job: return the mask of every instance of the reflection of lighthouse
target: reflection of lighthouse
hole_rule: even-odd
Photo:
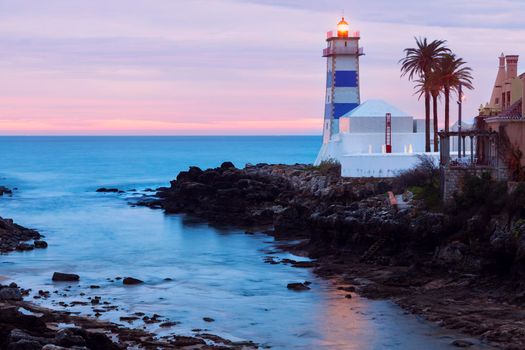
[[[348,24],[343,17],[337,27],[337,33],[335,36],[332,31],[327,33],[327,48],[323,50],[323,57],[327,57],[327,77],[323,137],[323,143],[327,143],[333,135],[339,134],[339,118],[356,107],[360,104],[359,81],[359,56],[364,54],[359,47],[359,41],[360,37],[359,32],[350,32]]]

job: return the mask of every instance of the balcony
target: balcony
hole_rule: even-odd
[[[323,57],[326,57],[334,55],[357,55],[359,56],[364,55],[364,51],[362,47],[358,48],[347,47],[331,48],[327,48],[323,49]]]
[[[326,33],[327,39],[329,39],[338,38],[337,31],[329,31]],[[348,38],[355,38],[359,39],[360,37],[360,32],[358,31],[350,31],[348,34]]]

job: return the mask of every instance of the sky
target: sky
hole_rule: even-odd
[[[473,68],[475,90],[467,92],[463,113],[468,117],[475,116],[479,105],[489,99],[501,53],[525,55],[525,0],[449,0],[433,1],[395,0],[45,0],[0,0],[0,135],[261,135],[320,134],[322,129],[326,64],[322,56],[327,31],[335,28],[343,10],[352,30],[361,30],[361,42],[366,54],[360,61],[361,100],[384,99],[418,118],[424,117],[423,103],[414,95],[412,83],[400,77],[398,60],[403,57],[403,49],[414,45],[414,36],[447,40],[448,46]],[[525,71],[525,65],[520,62],[519,73]],[[457,112],[455,103],[452,110],[453,121]]]

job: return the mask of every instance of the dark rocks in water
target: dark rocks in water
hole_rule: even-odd
[[[209,317],[203,317],[203,320],[206,322],[214,322],[215,320],[213,318]]]
[[[292,263],[292,266],[298,268],[313,268],[318,266],[319,265],[315,262],[311,261],[297,261]]]
[[[48,243],[46,241],[40,240],[35,240],[34,243],[34,247],[39,249],[43,249],[48,247]]]
[[[174,336],[174,340],[173,345],[182,348],[193,346],[205,345],[206,343],[203,339],[193,338],[195,337],[181,336]]]
[[[0,217],[0,252],[7,252],[16,250],[21,251],[25,251],[34,249],[34,244],[24,243],[24,242],[32,240],[38,240],[42,237],[37,231],[23,227],[14,223],[12,219],[5,219]]]
[[[310,290],[310,287],[309,287],[303,283],[298,282],[296,283],[289,283],[287,286],[288,289],[295,291],[305,291]]]
[[[168,322],[164,322],[160,324],[159,323],[159,327],[164,328],[169,328],[180,324],[180,322],[172,321],[166,321]]]
[[[352,294],[348,294],[344,296],[346,297],[344,298],[348,299],[351,299],[352,298]]]
[[[75,274],[63,273],[58,272],[54,272],[52,279],[53,281],[62,282],[75,281],[79,281],[80,278],[79,275]]]
[[[34,249],[34,245],[33,245],[26,243],[20,243],[16,246],[16,250],[19,251],[29,251]]]
[[[123,279],[123,284],[126,285],[135,285],[141,284],[145,283],[141,280],[131,277],[127,277]]]
[[[108,188],[102,187],[97,189],[96,192],[103,193],[117,193],[122,192],[117,188]]]
[[[13,191],[8,188],[4,186],[0,186],[0,196],[3,196],[4,194],[8,195],[12,195]]]

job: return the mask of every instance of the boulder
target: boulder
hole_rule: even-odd
[[[127,277],[123,279],[123,284],[126,285],[136,285],[144,283],[143,281],[132,277]]]
[[[16,246],[16,250],[19,251],[29,251],[34,249],[34,246],[27,243],[20,243]]]
[[[224,170],[226,169],[230,169],[235,168],[235,166],[232,162],[228,161],[226,161],[221,164],[220,168]]]
[[[303,283],[289,283],[287,286],[288,289],[296,291],[305,291],[310,290],[310,287],[309,287]]]
[[[18,301],[22,300],[22,294],[19,288],[15,287],[11,288],[13,287],[0,286],[0,300],[9,300]]]
[[[120,190],[116,188],[108,188],[102,187],[97,189],[96,192],[103,193],[118,193]]]
[[[47,242],[42,240],[35,240],[34,243],[34,247],[40,249],[47,248],[48,246]]]
[[[42,349],[42,345],[38,342],[33,340],[20,339],[19,341],[10,343],[7,347],[7,350],[38,350]]]
[[[4,186],[0,186],[0,196],[1,196],[5,195],[3,194],[12,195],[12,191],[8,188]]]
[[[58,272],[54,272],[52,279],[53,281],[62,282],[79,281],[80,278],[79,275],[75,274],[63,273]]]

